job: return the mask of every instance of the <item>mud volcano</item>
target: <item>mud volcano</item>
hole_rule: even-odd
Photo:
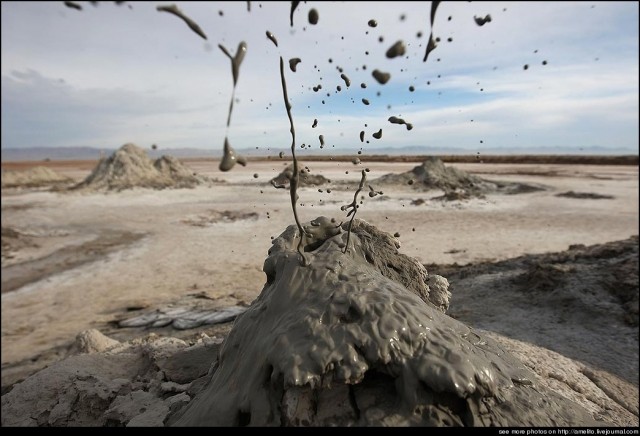
[[[145,151],[132,143],[127,143],[107,158],[102,158],[88,177],[83,181],[71,189],[77,190],[102,191],[120,191],[138,187],[156,189],[179,188],[192,188],[199,185],[212,183],[214,181],[202,175],[198,175],[188,168],[177,159],[171,156],[163,156],[154,161],[149,158]]]
[[[486,180],[453,167],[446,167],[440,159],[435,157],[430,157],[420,165],[407,172],[399,174],[387,174],[373,181],[378,188],[387,185],[409,185],[416,189],[425,191],[437,189],[444,191],[445,195],[440,199],[449,200],[466,199],[472,197],[482,197],[486,194],[492,193],[515,194],[544,190],[544,186],[540,185]]]
[[[208,382],[190,403],[167,422],[179,426],[312,425],[563,426],[589,426],[597,424],[585,409],[536,383],[535,376],[495,342],[445,314],[448,303],[448,282],[439,276],[429,276],[424,267],[415,260],[396,252],[399,245],[396,239],[361,220],[355,220],[349,250],[343,255],[342,250],[347,239],[346,225],[339,226],[323,216],[303,226],[307,234],[302,244],[310,266],[303,267],[297,250],[298,226],[290,226],[275,240],[263,267],[267,281],[260,295],[248,310],[237,319],[219,354],[219,359]]]
[[[330,183],[330,180],[319,174],[312,174],[307,166],[298,162],[299,170],[299,186],[318,186]],[[290,183],[290,179],[293,175],[293,164],[290,164],[277,176],[270,181],[275,187],[288,188]]]

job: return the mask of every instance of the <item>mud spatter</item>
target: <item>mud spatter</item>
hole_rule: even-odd
[[[267,30],[266,33],[267,38],[273,42],[276,47],[278,47],[278,43],[276,38],[273,33]]]
[[[229,143],[227,137],[225,137],[224,145],[223,150],[223,157],[219,165],[219,169],[225,172],[230,170],[238,163],[243,166],[246,166],[246,159],[242,156],[236,155],[236,153]]]
[[[399,40],[391,46],[387,51],[386,53],[386,57],[390,59],[396,57],[405,55],[406,51],[406,47],[403,41]]]
[[[246,160],[244,157],[237,155],[229,143],[228,138],[228,132],[232,115],[236,88],[239,77],[240,67],[245,56],[247,49],[247,44],[243,41],[239,43],[235,56],[232,56],[226,48],[219,43],[219,47],[224,54],[231,60],[233,81],[233,88],[229,106],[225,137],[223,151],[223,157],[219,165],[219,169],[222,171],[228,171],[232,169],[236,163],[246,166]]]
[[[187,405],[167,424],[181,426],[268,426],[305,425],[402,426],[490,426],[523,427],[593,426],[598,424],[585,409],[536,382],[534,374],[489,336],[448,316],[440,298],[450,296],[447,279],[429,274],[420,262],[398,252],[400,244],[392,235],[356,218],[351,224],[350,247],[344,254],[348,223],[338,225],[326,216],[303,224],[306,230],[305,251],[312,262],[305,268],[299,264],[295,249],[299,235],[297,226],[291,225],[273,241],[263,267],[267,279],[260,294],[247,310],[238,317],[219,351],[216,368],[210,372],[205,385]]]
[[[433,36],[433,26],[435,18],[437,8],[440,2],[441,1],[431,1],[430,24],[430,35],[429,39],[423,60],[423,63],[427,61],[429,55],[437,46]]]
[[[378,195],[383,195],[383,193],[384,192],[375,190],[373,186],[369,185],[368,184],[369,190],[370,190],[368,194],[370,198],[373,198],[377,196]]]
[[[366,131],[361,131],[359,135],[361,143],[362,142],[364,142],[365,132]]]
[[[482,17],[474,16],[474,20],[475,22],[478,26],[482,26],[487,23],[492,21],[491,15],[489,14],[488,14],[484,17]]]
[[[391,77],[390,73],[383,72],[377,69],[376,69],[372,71],[372,75],[377,82],[382,85],[386,84],[390,79]]]
[[[323,148],[325,144],[324,137],[323,135],[319,135],[320,148]]]
[[[351,81],[346,75],[347,74],[342,73],[340,76],[343,80],[344,81],[346,86],[349,87],[350,87]]]
[[[382,137],[382,129],[381,129],[377,132],[372,134],[372,136],[376,139],[381,139]]]
[[[310,10],[308,14],[308,21],[311,25],[315,25],[318,23],[319,19],[319,15],[316,9],[314,9],[314,8]]]
[[[376,20],[374,19],[370,19],[372,20],[369,20],[367,24],[368,24],[369,27],[373,28],[377,27],[378,24]]]
[[[289,62],[289,66],[291,71],[295,73],[297,68],[297,66],[301,61],[301,59],[299,58],[292,58],[287,62]]]
[[[290,26],[293,27],[294,23],[293,19],[294,13],[296,9],[300,2],[301,1],[291,1],[290,18]]]
[[[362,98],[362,103],[365,105],[370,105],[370,103],[368,99],[364,98]]]
[[[207,36],[196,22],[182,13],[175,4],[167,6],[159,6],[155,9],[162,12],[162,11],[170,13],[180,18],[187,24],[190,29],[204,39],[207,40]]]
[[[406,129],[408,130],[412,130],[413,126],[412,124],[405,121],[404,119],[393,116],[389,117],[388,121],[393,124],[402,124],[406,125]]]
[[[66,7],[81,11],[82,11],[82,6],[74,2],[70,1],[65,1],[64,4]]]
[[[316,119],[314,119],[314,121],[311,127],[313,128],[317,127],[318,124],[318,120]]]

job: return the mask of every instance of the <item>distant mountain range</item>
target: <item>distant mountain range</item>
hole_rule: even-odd
[[[469,155],[479,153],[486,155],[638,155],[638,149],[613,148],[603,147],[537,147],[517,149],[499,148],[484,148],[477,150],[452,147],[405,146],[403,147],[368,147],[366,154],[375,155]],[[97,159],[102,155],[108,156],[117,149],[114,148],[70,147],[35,147],[31,148],[1,148],[1,161],[63,160],[92,160]],[[177,148],[166,148],[168,149],[147,150],[150,157],[155,158],[165,155],[169,155],[180,158],[213,158],[221,156],[221,149]],[[278,149],[235,149],[238,154],[248,156],[264,156],[271,155],[276,156],[281,150],[289,155],[290,149],[286,148]],[[298,149],[296,153],[302,156],[329,154],[327,151],[316,149]],[[357,150],[353,149],[336,150],[331,149],[331,153],[337,155],[355,155]]]

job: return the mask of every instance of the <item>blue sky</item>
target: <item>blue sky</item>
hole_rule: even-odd
[[[497,148],[513,151],[534,147],[606,147],[638,150],[638,2],[441,2],[432,31],[442,40],[426,62],[422,61],[429,34],[430,2],[302,2],[295,11],[293,28],[289,23],[290,2],[251,2],[251,12],[245,2],[176,2],[177,6],[200,26],[209,38],[205,41],[176,16],[155,9],[165,2],[128,2],[117,7],[113,2],[79,2],[83,11],[68,8],[61,2],[2,2],[2,148],[80,146],[115,148],[129,141],[148,147],[221,149],[226,132],[234,148],[284,148],[290,146],[289,122],[284,109],[278,59],[302,58],[296,73],[285,69],[298,143],[319,147],[318,135],[323,134],[328,148],[368,151],[378,147],[421,145],[470,149]],[[240,72],[231,124],[227,133],[226,119],[233,86],[230,61],[217,46],[221,44],[234,53],[241,40],[247,42],[247,53]],[[406,56],[388,60],[384,52],[399,39],[407,45]],[[391,81],[380,86],[370,74],[375,68],[391,73]],[[415,125],[411,132],[386,120],[398,115]],[[313,7],[320,13],[318,25],[310,25],[306,16]],[[491,14],[492,21],[479,27],[472,18]],[[278,48],[266,36],[267,29],[277,37]],[[382,127],[384,136],[378,141],[370,136]],[[347,89],[338,67],[352,80]],[[359,143],[361,129],[370,143]],[[371,18],[379,23],[374,29],[366,24]],[[321,83],[319,93],[311,89]],[[310,128],[315,118],[319,126]]]

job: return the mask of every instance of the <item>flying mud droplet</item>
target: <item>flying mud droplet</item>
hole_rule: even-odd
[[[529,66],[530,65],[526,64],[523,66],[523,70],[526,70],[524,71],[528,70]]]
[[[410,86],[409,89],[410,92],[414,92],[415,91],[415,87],[414,86]]]
[[[369,27],[373,28],[377,27],[378,24],[376,20],[374,19],[370,19],[372,20],[369,20],[367,24],[368,24]]]
[[[323,135],[319,135],[319,137],[320,147],[323,148],[325,144],[324,137]]]
[[[364,142],[365,133],[366,132],[362,131],[360,133],[360,141],[363,142]]]
[[[370,191],[368,194],[370,198],[373,198],[377,196],[378,195],[383,195],[383,192],[381,191],[377,191],[370,185],[368,185]],[[365,171],[367,171],[366,168]]]
[[[388,121],[393,124],[402,124],[406,125],[407,130],[411,130],[413,127],[413,125],[409,123],[407,123],[404,119],[393,116],[392,116],[388,118]]]
[[[294,12],[298,5],[299,5],[300,1],[293,1],[291,2],[290,17],[290,26],[293,27],[294,21],[293,23],[293,18]]]
[[[266,33],[267,38],[273,42],[276,47],[278,47],[278,43],[276,38],[273,33],[267,30]],[[295,70],[294,71],[295,73]]]
[[[239,43],[235,56],[232,56],[226,48],[220,44],[218,46],[223,52],[231,61],[232,65],[232,72],[234,87],[236,86],[239,76],[240,67],[243,61],[246,54],[247,48],[247,44],[243,41]]]
[[[372,75],[377,82],[382,85],[386,84],[390,79],[391,75],[388,73],[383,72],[377,69],[375,69],[372,73]]]
[[[235,151],[228,142],[228,138],[225,137],[224,147],[223,152],[223,157],[219,165],[219,169],[224,172],[231,170],[235,166],[236,162],[243,166],[246,166],[246,160],[244,157],[236,155]]]
[[[314,119],[314,121],[311,127],[313,128],[317,127],[318,124],[318,120],[316,119]]]
[[[377,132],[372,134],[372,136],[376,139],[381,139],[382,135],[382,129],[381,129]]]
[[[297,68],[297,66],[301,61],[301,59],[299,58],[293,58],[289,60],[289,66],[291,71],[295,73]]]
[[[394,235],[394,237],[398,238],[399,236],[400,238],[400,233],[399,232],[395,232]]]
[[[355,158],[353,159],[352,160],[352,164],[357,165],[361,164],[361,160],[359,158]]]
[[[414,184],[414,180],[412,179],[408,180],[407,183],[408,185],[412,185]]]
[[[282,150],[280,153],[279,151],[279,158],[282,158],[280,159],[284,158],[285,154]]]
[[[437,47],[437,45],[433,37],[433,27],[437,8],[440,2],[441,1],[431,1],[430,24],[430,34],[424,57],[422,62],[426,62],[430,53]]]
[[[200,36],[207,41],[207,37],[198,24],[194,21],[182,13],[175,4],[167,6],[159,6],[155,9],[162,12],[162,11],[170,13],[182,19],[188,26],[191,30]]]
[[[340,77],[344,80],[346,86],[349,87],[350,87],[351,82],[349,78],[343,73]]]
[[[247,2],[247,11],[250,12],[251,12],[251,1],[247,1],[246,4]]]
[[[401,40],[399,40],[388,49],[386,53],[386,57],[391,59],[396,57],[405,55],[406,51],[405,43]]]
[[[260,176],[256,173],[254,173],[253,176],[253,178],[257,178],[256,179]]]
[[[361,83],[361,85],[360,85],[362,89],[368,88],[366,87],[368,86],[364,83]]]
[[[66,7],[82,11],[82,6],[74,2],[70,1],[65,1],[64,4]]]
[[[542,65],[546,65],[549,63],[545,60],[543,60],[542,63]]]
[[[319,19],[319,15],[316,9],[311,9],[308,14],[308,20],[311,25],[315,25],[318,23]]]
[[[480,17],[474,16],[474,20],[475,22],[478,26],[482,26],[487,23],[492,21],[491,15],[489,14],[488,14],[484,17]]]
[[[365,99],[367,98],[362,98],[362,100],[363,104],[368,105],[370,104],[369,100]]]
[[[229,106],[227,122],[226,126],[228,131],[233,110],[234,101],[237,82],[239,77],[240,67],[246,53],[247,47],[246,43],[243,41],[238,44],[237,52],[235,56],[232,56],[226,48],[219,43],[219,47],[227,57],[231,60],[233,80],[233,88]],[[234,150],[230,145],[228,139],[228,135],[225,135],[225,139],[223,151],[223,157],[219,165],[219,169],[222,171],[228,171],[232,169],[236,162],[244,166],[246,165],[246,159],[241,156],[237,156]]]

